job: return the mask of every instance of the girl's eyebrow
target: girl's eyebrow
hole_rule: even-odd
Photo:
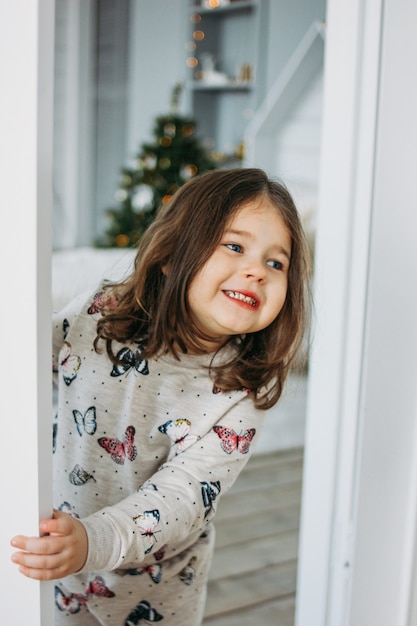
[[[241,230],[235,229],[226,229],[224,234],[228,236],[240,236],[244,238],[250,239],[254,238],[252,233],[248,231]],[[274,247],[277,251],[277,252],[283,254],[290,262],[291,258],[291,254],[286,248],[279,244],[275,244]]]

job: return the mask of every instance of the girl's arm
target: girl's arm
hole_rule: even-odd
[[[13,553],[11,558],[13,562],[19,565],[19,570],[28,577],[40,580],[48,580],[62,577],[80,570],[86,561],[88,549],[88,541],[86,531],[82,523],[73,517],[55,510],[52,518],[41,521],[39,528],[40,537],[29,537],[18,535],[11,540],[11,545],[19,550]],[[54,311],[52,318],[52,367],[54,384],[57,384],[57,374],[59,366],[58,357],[66,337],[67,330],[80,308],[80,303],[86,300],[88,294],[81,294],[60,311]]]
[[[20,565],[20,571],[27,576],[40,580],[49,580],[80,571],[107,571],[138,567],[147,556],[166,546],[187,541],[191,537],[198,537],[215,514],[220,497],[230,488],[249,459],[266,415],[264,411],[257,411],[248,397],[243,397],[205,435],[168,461],[135,493],[115,505],[107,507],[80,521],[61,512],[54,512],[54,519],[41,522],[41,533],[51,533],[39,538],[15,537],[12,544],[21,550],[12,556],[13,561]]]

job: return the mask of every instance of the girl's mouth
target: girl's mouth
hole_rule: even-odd
[[[254,308],[258,306],[259,304],[259,300],[254,297],[240,292],[225,290],[224,293],[229,297],[233,299],[235,299],[248,305]]]

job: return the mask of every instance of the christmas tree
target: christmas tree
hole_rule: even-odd
[[[107,211],[110,225],[103,239],[97,243],[101,246],[122,247],[135,245],[155,216],[157,210],[163,203],[167,202],[179,187],[197,174],[215,168],[215,163],[196,135],[196,124],[193,118],[178,114],[178,104],[183,85],[179,82],[173,89],[170,113],[156,118],[154,129],[154,142],[142,144],[140,152],[137,156],[133,167],[123,167],[121,174],[120,186],[115,195],[118,206]]]

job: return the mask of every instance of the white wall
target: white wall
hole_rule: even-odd
[[[130,35],[129,82],[126,146],[126,159],[133,158],[139,150],[141,143],[153,139],[153,130],[155,117],[169,112],[172,89],[177,82],[185,79],[187,69],[185,64],[186,54],[185,46],[188,34],[188,0],[132,0],[131,5]],[[182,106],[187,105],[183,99]]]

